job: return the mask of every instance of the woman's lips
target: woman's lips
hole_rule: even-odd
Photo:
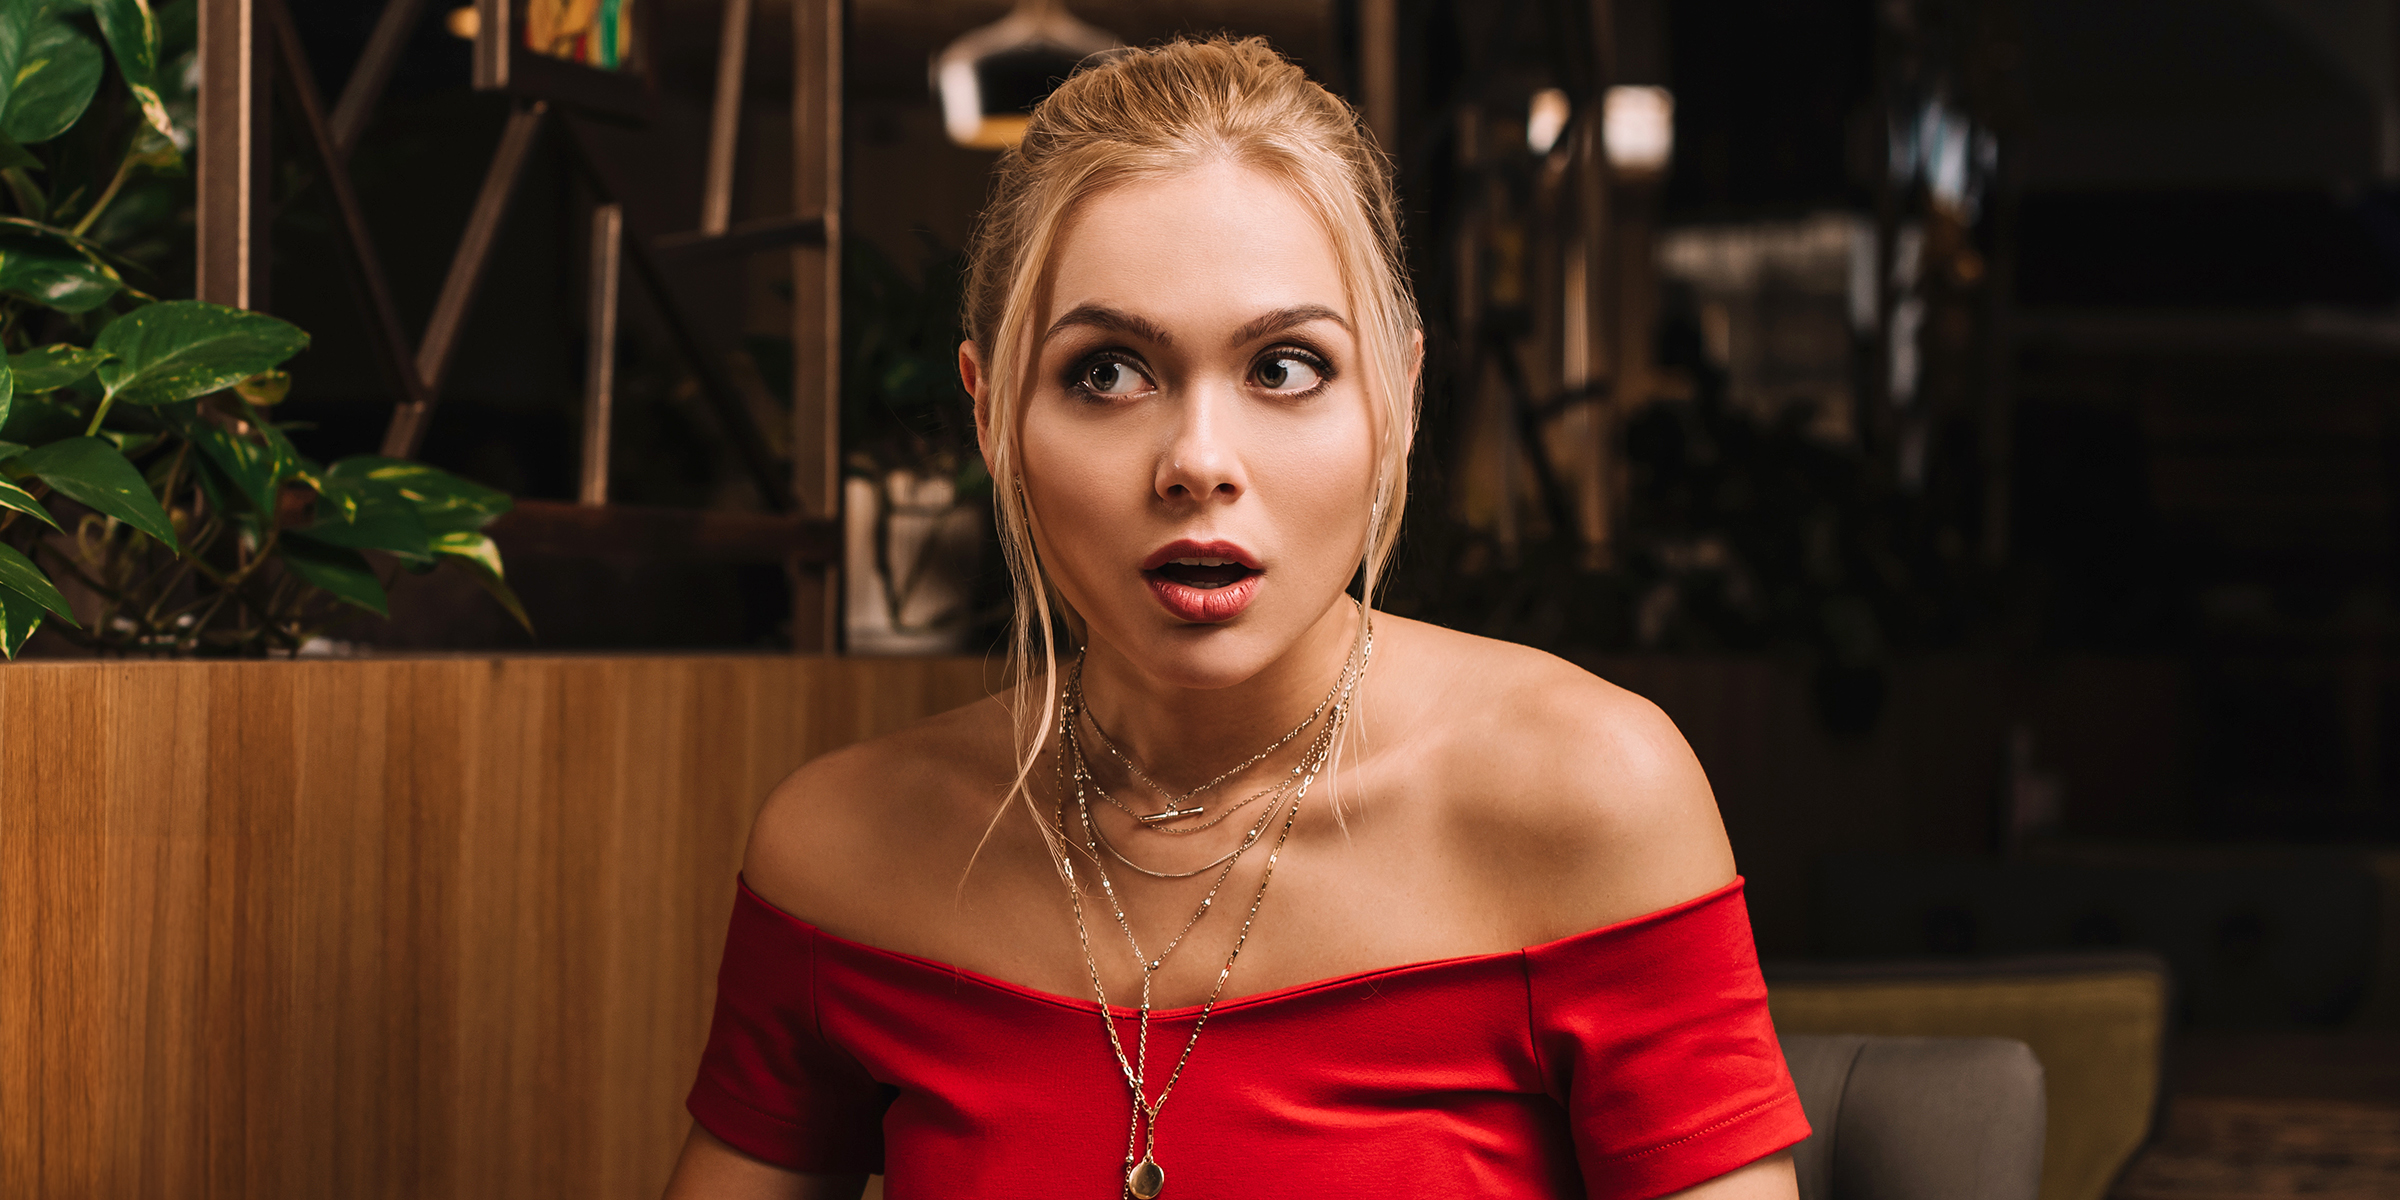
[[[1176,569],[1171,565],[1142,573],[1152,594],[1169,613],[1184,621],[1198,623],[1214,623],[1231,619],[1246,609],[1256,594],[1264,573],[1240,568],[1242,574],[1228,582],[1217,583],[1200,580],[1185,582],[1169,574]]]
[[[1142,564],[1142,574],[1155,597],[1171,614],[1186,622],[1211,623],[1228,620],[1244,611],[1254,598],[1264,572],[1256,557],[1236,543],[1220,540],[1203,542],[1185,538],[1156,549]]]

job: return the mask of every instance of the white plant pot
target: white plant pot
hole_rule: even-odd
[[[981,510],[958,503],[954,481],[896,469],[879,482],[852,476],[845,481],[845,631],[848,651],[864,655],[940,655],[962,653],[970,630],[972,586],[982,550]]]

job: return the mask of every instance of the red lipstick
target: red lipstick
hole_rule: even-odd
[[[1214,623],[1229,620],[1244,611],[1255,597],[1264,573],[1256,558],[1236,543],[1224,541],[1203,542],[1180,540],[1157,549],[1143,561],[1142,572],[1153,595],[1170,614],[1189,623]]]

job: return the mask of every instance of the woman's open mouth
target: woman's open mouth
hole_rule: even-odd
[[[1210,623],[1228,620],[1248,607],[1264,574],[1249,554],[1228,543],[1199,544],[1181,541],[1153,552],[1142,573],[1154,596],[1169,612],[1181,620],[1198,623]]]

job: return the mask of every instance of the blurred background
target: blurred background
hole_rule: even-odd
[[[1090,47],[1220,31],[1265,37],[1361,110],[1396,160],[1428,346],[1424,422],[1390,611],[1558,652],[1662,704],[1708,767],[1747,876],[1761,953],[1790,979],[1860,961],[2023,964],[2131,954],[2168,972],[2161,1095],[2195,1099],[2143,1126],[2149,1149],[2099,1174],[2121,1196],[2400,1194],[2400,670],[2400,4],[2378,0],[1081,0],[1064,7],[961,0],[851,0],[838,59],[838,482],[840,547],[822,630],[780,555],[561,533],[566,516],[495,527],[534,635],[449,574],[404,581],[388,621],[362,617],[314,651],[773,649],[978,656],[998,649],[1006,602],[964,400],[953,377],[959,255],[1010,121]],[[593,254],[603,204],[661,255],[708,220],[774,249],[811,131],[795,122],[792,5],[758,0],[729,44],[725,0],[644,0],[629,19],[628,97],[552,100],[597,116],[516,135],[524,93],[476,87],[475,13],[432,0],[392,27],[374,4],[295,4],[291,16],[319,88],[335,96],[381,35],[389,81],[349,146],[347,169],[403,326],[433,314],[498,152],[523,154],[416,452],[427,462],[530,501],[589,501],[592,379],[611,374],[599,497],[615,507],[719,514],[719,530],[790,505],[794,389],[812,395],[808,286],[789,253],[684,255],[674,312]],[[269,171],[271,287],[252,302],[313,333],[282,408],[302,449],[324,459],[385,445],[397,391],[343,250],[343,217],[319,167],[297,152]],[[619,315],[596,356],[593,291],[605,282]],[[162,294],[189,294],[190,262],[161,256]],[[694,371],[693,327],[715,363]]]

